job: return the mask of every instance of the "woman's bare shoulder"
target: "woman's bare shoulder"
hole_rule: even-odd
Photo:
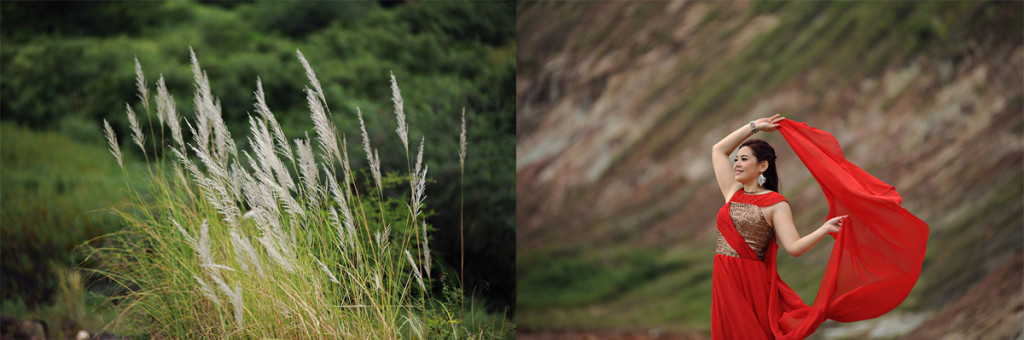
[[[771,205],[765,207],[766,210],[777,211],[781,209],[790,210],[790,206],[788,202],[784,200],[778,202]]]
[[[763,207],[762,210],[765,216],[766,220],[770,222],[774,226],[773,222],[774,218],[778,213],[783,212],[789,213],[791,216],[790,206],[787,201],[783,200],[771,205]]]

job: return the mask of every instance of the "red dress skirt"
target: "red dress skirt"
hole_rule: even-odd
[[[712,310],[712,339],[802,339],[810,335],[827,319],[850,322],[878,317],[899,305],[907,296],[919,277],[926,249],[929,226],[900,206],[902,199],[892,186],[881,181],[846,160],[835,138],[825,132],[788,119],[780,122],[779,131],[819,184],[830,205],[829,217],[848,215],[839,233],[831,235],[836,238],[817,296],[809,306],[780,279],[776,267],[777,246],[773,234],[765,239],[767,222],[760,214],[760,208],[770,206],[785,200],[780,194],[748,195],[740,191],[718,212],[717,225],[721,236],[714,260]]]

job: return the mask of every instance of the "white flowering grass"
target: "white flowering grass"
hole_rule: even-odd
[[[410,164],[406,171],[410,190],[408,196],[399,197],[406,207],[395,210],[384,204],[386,193],[378,150],[371,147],[361,111],[356,110],[371,179],[368,186],[357,186],[358,175],[350,167],[345,137],[338,138],[321,85],[301,51],[297,54],[313,89],[305,89],[316,139],[301,138],[288,141],[265,100],[262,83],[257,79],[246,150],[239,150],[222,117],[219,101],[212,94],[207,73],[203,71],[194,52],[190,50],[195,88],[193,101],[195,117],[182,118],[160,75],[156,88],[156,128],[152,123],[148,89],[141,66],[136,59],[137,86],[145,115],[137,117],[131,105],[127,105],[132,141],[146,155],[158,155],[145,173],[126,169],[116,134],[105,120],[104,128],[110,148],[130,184],[142,180],[150,189],[145,193],[133,192],[133,205],[115,210],[130,224],[125,231],[114,236],[116,242],[104,251],[107,275],[127,291],[118,304],[121,316],[111,325],[116,332],[138,332],[144,337],[177,338],[322,338],[379,339],[422,337],[440,324],[449,336],[465,337],[483,333],[463,329],[441,301],[441,313],[432,314],[440,299],[430,297],[430,253],[426,223],[421,216],[428,170],[422,159],[426,141],[423,137],[413,166],[408,146],[408,129],[397,79],[390,75],[398,132]],[[151,152],[162,145],[165,126],[169,131],[168,152]],[[161,136],[146,138],[140,123],[146,123]],[[465,154],[465,124],[464,119],[460,164]],[[187,126],[191,139],[186,141],[181,123]]]

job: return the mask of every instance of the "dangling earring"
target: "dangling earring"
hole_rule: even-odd
[[[766,177],[765,177],[762,172],[758,177],[756,181],[758,184],[759,185],[763,185],[766,181]]]

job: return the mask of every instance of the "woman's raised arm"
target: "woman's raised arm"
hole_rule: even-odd
[[[742,188],[742,184],[735,180],[733,169],[733,162],[729,158],[730,154],[745,140],[754,134],[748,123],[731,133],[713,146],[712,153],[712,162],[716,179],[726,202],[734,193]],[[762,118],[754,121],[754,125],[758,131],[772,132],[778,128],[778,122],[784,119],[777,114],[769,118]]]

